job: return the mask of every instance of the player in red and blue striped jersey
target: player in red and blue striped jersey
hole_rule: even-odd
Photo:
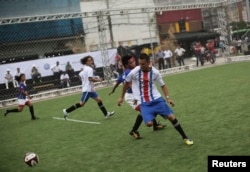
[[[126,55],[122,57],[122,63],[125,69],[124,70],[123,74],[119,76],[119,77],[116,81],[116,83],[113,88],[111,92],[108,94],[110,95],[115,92],[116,88],[122,83],[124,82],[125,78],[130,72],[132,69],[136,67],[136,62],[134,57],[130,55]],[[126,91],[125,98],[125,100],[128,104],[133,109],[140,112],[140,101],[136,101],[133,95],[133,92],[131,87],[128,87]],[[136,120],[132,129],[129,133],[132,136],[136,139],[140,139],[141,137],[138,130],[143,120],[141,114],[138,114],[136,118]],[[153,120],[153,130],[159,130],[165,128],[166,126],[159,123],[158,124],[154,118]]]
[[[125,93],[128,87],[132,84],[132,88],[135,99],[141,101],[140,107],[145,124],[150,128],[153,124],[153,119],[155,119],[156,115],[159,114],[164,118],[169,120],[178,132],[179,132],[183,139],[185,144],[189,145],[193,145],[193,141],[187,137],[178,120],[173,114],[172,109],[167,104],[174,106],[174,102],[170,99],[167,87],[166,86],[159,71],[155,68],[151,66],[150,57],[146,54],[142,53],[139,58],[139,66],[136,67],[126,76],[125,81],[126,81],[123,85],[122,94],[118,101],[119,107],[123,101]],[[166,102],[163,98],[157,88],[155,82],[158,82],[166,99]]]

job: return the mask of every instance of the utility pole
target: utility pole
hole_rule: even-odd
[[[111,47],[114,48],[115,47],[114,43],[113,32],[112,26],[111,17],[110,15],[107,16],[108,22],[108,24],[110,35]],[[109,9],[109,0],[106,0],[106,4],[108,11]]]

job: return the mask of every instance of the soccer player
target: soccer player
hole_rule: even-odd
[[[174,102],[170,99],[167,87],[166,86],[159,71],[155,68],[151,66],[150,62],[150,58],[146,53],[142,53],[139,58],[139,66],[135,67],[127,76],[125,79],[126,82],[123,85],[122,93],[118,101],[119,107],[122,103],[124,98],[125,93],[131,82],[132,82],[132,88],[135,99],[141,101],[140,107],[144,122],[150,128],[153,124],[153,119],[155,119],[156,114],[160,114],[164,118],[169,120],[173,125],[178,132],[179,132],[183,139],[185,144],[189,145],[193,145],[193,142],[185,133],[176,117],[173,115],[173,111],[171,109],[166,103],[166,102],[174,107]],[[165,101],[158,90],[155,83],[157,81],[161,88],[166,99]]]
[[[113,88],[111,92],[108,94],[110,95],[115,92],[116,88],[122,83],[124,82],[125,77],[129,74],[132,69],[136,67],[136,62],[133,56],[129,55],[126,55],[122,57],[122,63],[125,69],[123,74],[119,76],[119,77],[116,81],[116,83]],[[131,87],[129,87],[126,91],[125,96],[125,100],[131,108],[132,107],[134,110],[139,111],[140,111],[140,101],[135,101]],[[138,129],[141,124],[143,120],[141,114],[138,114],[137,118],[136,116],[136,120],[132,129],[129,133],[132,136],[136,139],[141,139]],[[163,125],[159,123],[158,124],[154,118],[153,120],[153,129],[154,131],[162,129],[166,127],[166,125]]]
[[[64,117],[64,118],[66,121],[69,114],[69,113],[85,105],[85,104],[88,100],[90,98],[94,99],[97,103],[102,112],[106,118],[109,118],[114,115],[115,112],[114,111],[110,112],[108,112],[102,102],[101,98],[100,98],[95,90],[94,86],[94,82],[101,82],[102,80],[101,78],[97,77],[94,76],[92,67],[94,63],[93,57],[89,56],[87,56],[81,59],[81,64],[83,64],[83,69],[79,74],[82,84],[82,96],[80,102],[73,105],[67,109],[63,109]]]
[[[26,79],[25,74],[21,73],[19,77],[17,77],[19,83],[18,92],[18,108],[13,109],[9,110],[6,110],[5,114],[3,115],[6,117],[8,113],[15,112],[21,112],[23,109],[25,105],[29,106],[29,108],[31,116],[31,120],[33,120],[40,119],[34,115],[34,108],[30,100],[31,98],[29,94],[28,93],[27,88],[25,82]]]

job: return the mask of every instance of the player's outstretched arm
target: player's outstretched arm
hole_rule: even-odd
[[[120,83],[118,82],[116,82],[116,83],[112,89],[112,91],[108,94],[110,95],[114,93],[117,87],[118,87]]]
[[[126,81],[123,85],[123,86],[120,98],[118,100],[118,104],[117,102],[118,106],[122,106],[121,105],[123,102],[126,91],[128,89],[129,85],[128,81],[127,83]]]

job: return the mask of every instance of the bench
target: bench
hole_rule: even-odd
[[[32,88],[38,91],[48,90],[49,89],[53,89],[55,87],[54,83],[47,83],[49,84],[44,84],[35,86]]]

